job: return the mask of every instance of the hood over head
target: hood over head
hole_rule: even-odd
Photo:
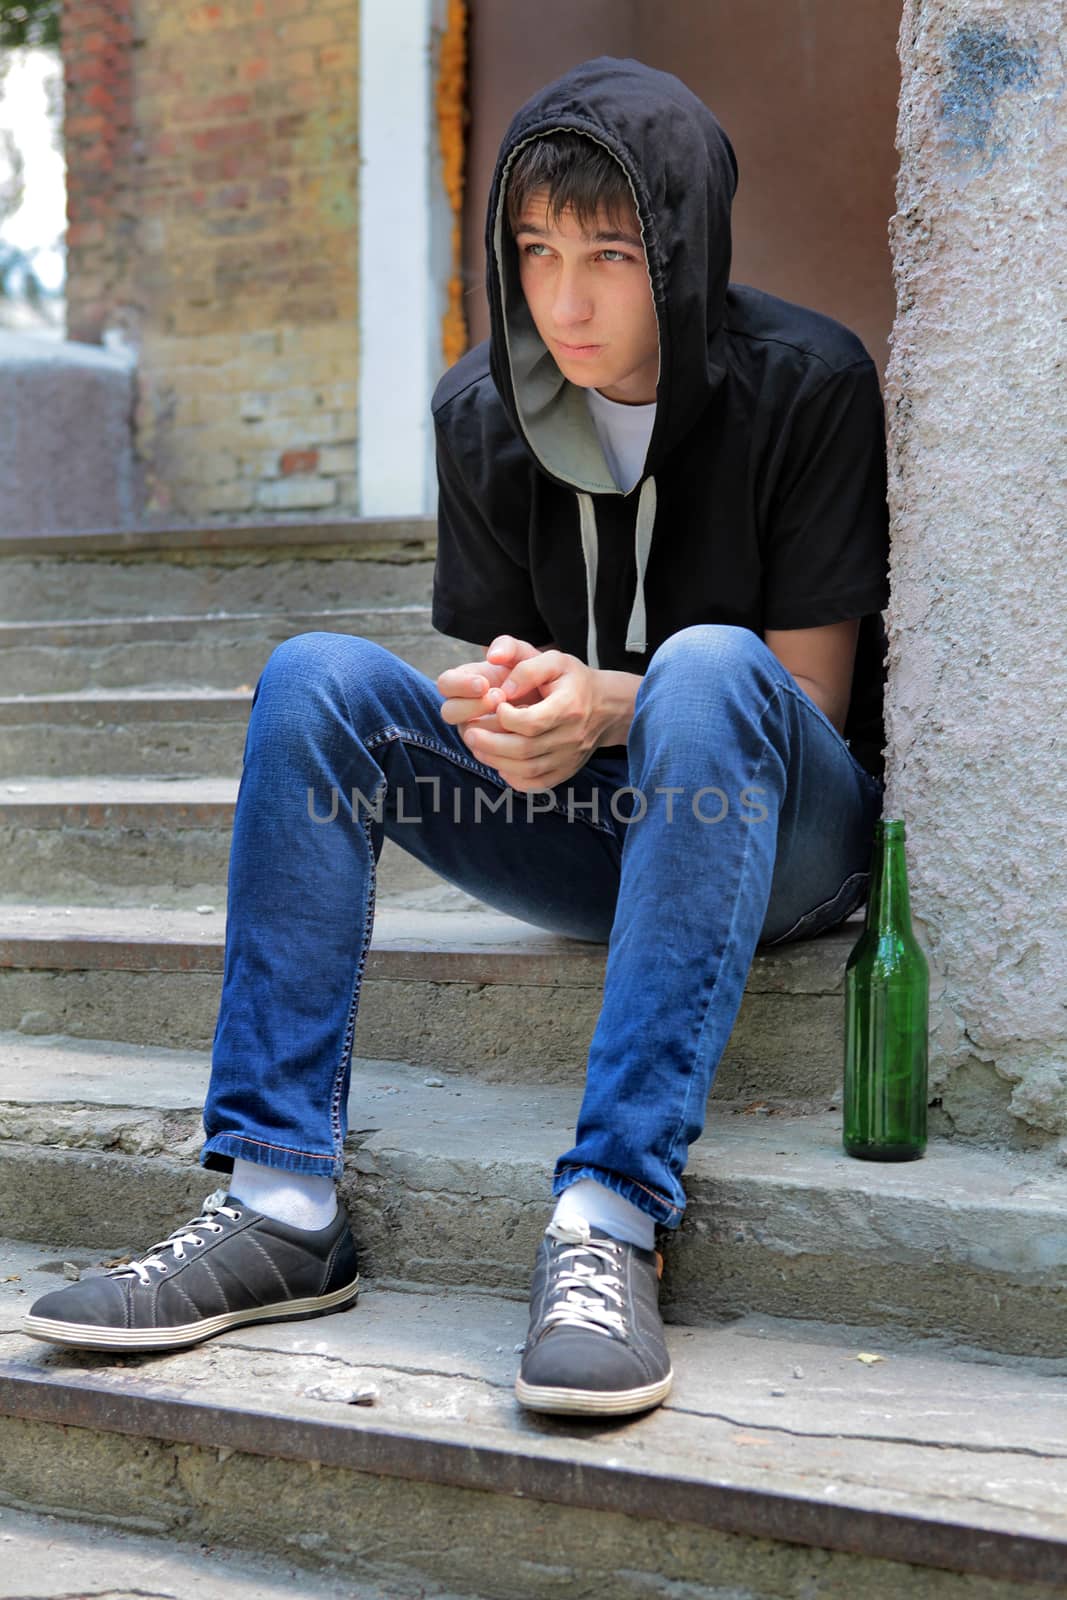
[[[503,139],[490,189],[486,233],[487,286],[490,314],[490,370],[511,422],[545,472],[578,494],[582,543],[586,562],[589,618],[589,665],[597,666],[593,605],[596,581],[595,493],[620,493],[608,466],[582,389],[566,380],[533,324],[519,281],[518,254],[508,226],[505,201],[509,169],[517,152],[532,140],[559,131],[585,134],[605,147],[625,170],[640,225],[659,330],[659,366],[655,421],[642,476],[635,535],[638,577],[626,648],[644,652],[644,577],[655,514],[655,471],[670,449],[699,419],[725,372],[722,328],[731,257],[730,208],[737,184],[737,164],[730,141],[712,113],[677,77],[633,60],[603,56],[578,66],[534,95],[515,115]]]
[[[490,192],[486,236],[487,282],[491,327],[490,361],[493,379],[512,420],[545,470],[565,484],[595,492],[617,492],[602,460],[590,463],[563,425],[587,414],[581,393],[563,377],[533,325],[519,282],[517,253],[507,222],[505,200],[508,171],[521,146],[555,131],[581,132],[606,147],[626,172],[640,224],[659,327],[660,357],[656,424],[645,469],[652,472],[665,450],[697,420],[722,376],[721,331],[731,259],[730,208],[737,184],[737,164],[729,139],[709,109],[678,78],[637,61],[604,56],[582,64],[537,93],[514,116],[500,148]],[[596,444],[592,422],[580,430]]]

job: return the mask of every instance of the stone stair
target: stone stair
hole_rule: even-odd
[[[196,1162],[220,980],[229,835],[250,693],[269,650],[292,633],[326,627],[371,636],[433,675],[465,653],[429,628],[432,526],[396,521],[0,540],[0,1235],[0,1501],[45,1510],[238,1549],[398,1595],[671,1597],[680,1600],[1047,1596],[1067,1594],[1066,1173],[1041,1152],[997,1150],[934,1137],[924,1160],[899,1166],[852,1161],[840,1149],[841,974],[859,921],[823,938],[756,955],[740,1017],[714,1085],[708,1131],[691,1156],[685,1225],[665,1243],[664,1307],[678,1380],[669,1405],[636,1421],[575,1423],[522,1414],[511,1393],[530,1265],[549,1202],[548,1171],[571,1135],[604,976],[605,947],[558,938],[479,905],[390,845],[382,855],[375,931],[357,1027],[344,1197],[361,1243],[365,1290],[352,1314],[246,1330],[176,1356],[118,1358],[53,1350],[18,1333],[20,1310],[57,1280],[145,1247],[195,1211],[214,1181]]]

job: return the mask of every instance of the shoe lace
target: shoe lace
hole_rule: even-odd
[[[154,1268],[161,1274],[165,1274],[170,1267],[159,1252],[170,1251],[176,1261],[185,1261],[185,1245],[202,1246],[205,1241],[200,1235],[205,1232],[219,1235],[224,1229],[215,1219],[220,1214],[238,1221],[242,1214],[239,1209],[225,1204],[227,1190],[219,1188],[206,1198],[200,1214],[186,1224],[173,1231],[166,1239],[151,1246],[149,1251],[143,1258],[110,1269],[108,1275],[113,1277],[136,1276],[142,1286],[151,1283],[150,1268]]]
[[[625,1336],[627,1331],[623,1308],[623,1283],[619,1274],[621,1247],[613,1238],[592,1239],[587,1226],[567,1225],[551,1222],[546,1229],[547,1236],[564,1245],[555,1255],[553,1278],[549,1289],[550,1307],[543,1317],[543,1327],[572,1326],[610,1336]]]

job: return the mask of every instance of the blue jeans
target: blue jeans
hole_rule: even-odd
[[[224,976],[205,1119],[204,1165],[226,1170],[237,1156],[298,1172],[341,1174],[352,1040],[374,915],[376,864],[386,836],[482,902],[547,930],[608,945],[603,1002],[591,1045],[575,1145],[555,1166],[554,1193],[585,1176],[604,1182],[669,1228],[681,1220],[687,1147],[701,1132],[711,1082],[733,1026],[755,948],[816,935],[845,919],[864,900],[882,785],[861,767],[836,729],[754,632],[726,625],[699,625],[677,632],[653,654],[638,692],[625,760],[593,759],[563,785],[529,794],[513,790],[469,752],[457,729],[443,721],[435,682],[371,640],[332,633],[299,634],[275,648],[257,684],[247,735],[231,852]]]

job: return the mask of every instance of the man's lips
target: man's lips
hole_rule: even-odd
[[[598,344],[573,345],[557,340],[557,347],[569,354],[586,354],[595,352],[600,350],[602,346]]]

